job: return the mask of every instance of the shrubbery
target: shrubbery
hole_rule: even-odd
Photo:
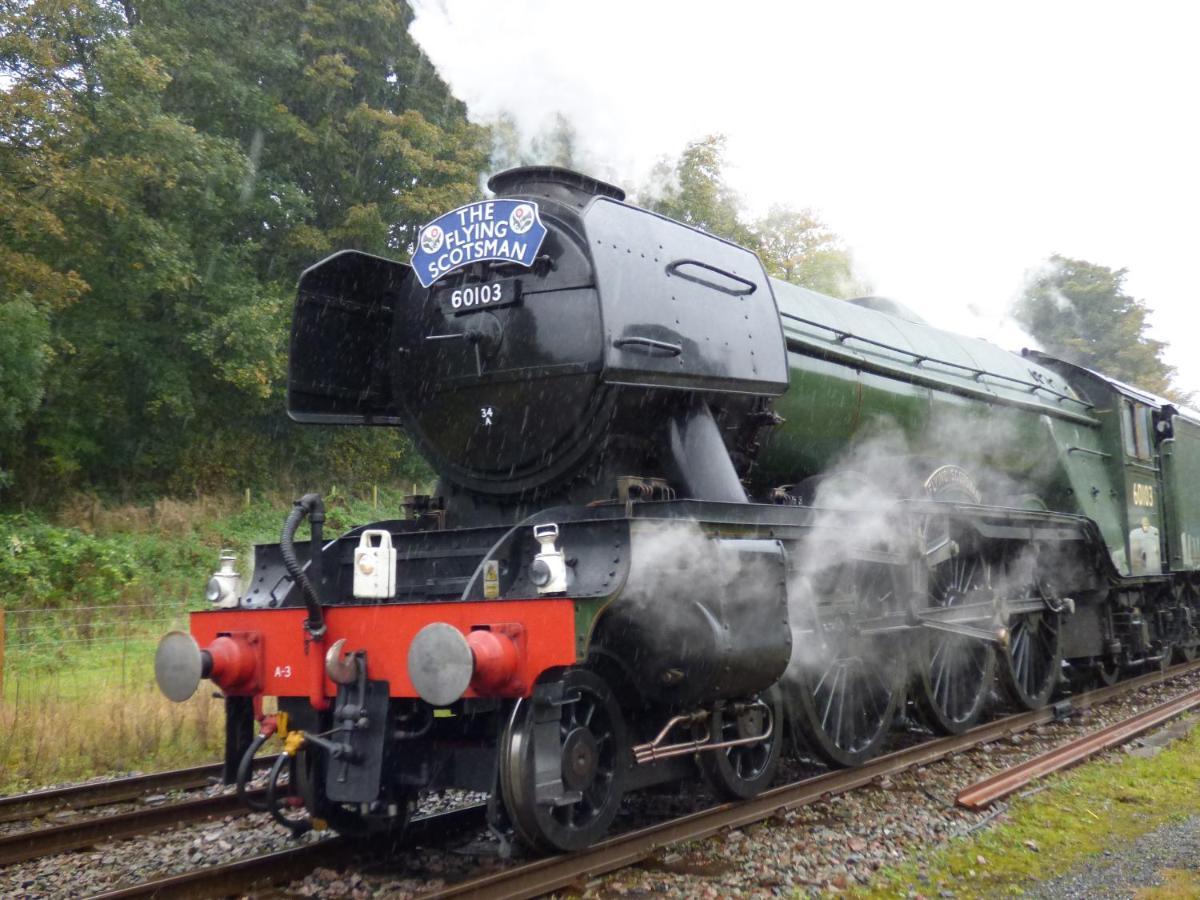
[[[33,514],[0,515],[0,581],[4,606],[53,608],[118,604],[139,581],[140,568],[133,543],[126,537],[102,537],[73,528],[51,524]]]

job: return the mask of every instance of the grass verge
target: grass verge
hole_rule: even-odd
[[[868,887],[853,892],[856,897],[883,897],[936,896],[944,889],[959,897],[1018,896],[1037,882],[1065,873],[1086,859],[1137,837],[1167,822],[1200,813],[1200,727],[1152,758],[1121,756],[1089,763],[1054,779],[1045,790],[1024,799],[1015,799],[1000,823],[898,867],[882,870]],[[1149,893],[1145,896],[1176,896],[1170,893]]]
[[[178,706],[161,697],[153,680],[153,658],[159,635],[173,628],[186,628],[187,611],[206,608],[202,593],[223,546],[235,548],[244,577],[249,576],[254,543],[276,542],[292,498],[278,494],[247,503],[242,497],[205,498],[189,503],[164,499],[148,505],[106,508],[92,501],[65,508],[55,519],[29,514],[0,514],[0,605],[8,611],[3,689],[0,693],[0,794],[107,773],[161,769],[218,760],[223,738],[223,708],[205,682],[192,700]],[[356,492],[325,488],[327,511],[326,535],[333,536],[356,524],[400,517],[403,489],[374,490],[369,486]]]
[[[130,640],[123,657],[116,657],[106,649],[80,650],[69,668],[7,671],[0,709],[0,795],[33,789],[44,785],[83,780],[94,775],[156,770],[210,762],[220,757],[223,735],[223,704],[203,688],[185,704],[173,704],[159,693],[152,673],[155,639]]]

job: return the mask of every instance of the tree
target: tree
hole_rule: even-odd
[[[1138,387],[1167,396],[1177,395],[1171,381],[1176,371],[1163,360],[1166,343],[1147,336],[1149,310],[1144,302],[1124,293],[1125,269],[1113,269],[1083,260],[1054,255],[1045,267],[1031,275],[1013,310],[1015,318],[1049,353],[1073,363],[1100,371]]]
[[[662,160],[654,168],[644,202],[648,208],[674,219],[746,247],[754,248],[757,244],[757,234],[743,219],[744,211],[741,199],[725,180],[725,136],[710,135],[689,143],[676,161]]]
[[[838,238],[811,209],[795,210],[789,207],[776,205],[753,227],[759,238],[758,250],[765,267],[771,276],[833,296],[845,298],[864,295],[870,291],[854,274],[852,257]]]
[[[492,173],[520,166],[531,164],[522,146],[523,140],[519,125],[511,112],[503,111],[494,118],[489,124],[491,139],[491,147],[489,157],[489,166]]]
[[[454,97],[407,31],[413,15],[407,4],[393,0],[277,0],[235,5],[215,0],[145,0],[135,38],[142,49],[169,63],[170,81],[164,107],[205,133],[236,139],[253,164],[246,187],[303,200],[304,219],[283,230],[283,242],[268,238],[273,273],[283,263],[290,279],[317,254],[342,246],[406,255],[420,225],[478,195],[478,175],[486,163],[487,130],[468,123],[464,104]]]
[[[478,195],[487,132],[474,125],[408,34],[410,8],[398,0],[269,0],[247,4],[189,0],[12,0],[0,11],[0,270],[0,321],[30,340],[0,341],[0,434],[22,431],[19,448],[8,442],[6,459],[24,456],[28,489],[34,474],[58,486],[80,481],[141,491],[226,485],[276,473],[290,458],[310,461],[314,473],[350,456],[347,439],[288,426],[281,403],[290,308],[298,272],[335,248],[350,246],[406,259],[419,224]],[[357,440],[373,459],[395,460],[405,445],[391,436],[394,453],[364,429]],[[35,380],[23,394],[7,390],[15,378]]]
[[[109,200],[97,186],[89,184],[73,163],[87,137],[87,111],[95,95],[94,66],[96,45],[115,20],[110,9],[61,3],[57,14],[37,9],[38,4],[12,3],[0,6],[0,192],[0,486],[10,481],[12,465],[20,458],[22,439],[45,397],[50,366],[55,357],[51,320],[86,294],[89,286],[72,261],[73,239],[69,209],[80,198],[103,207]]]
[[[676,161],[662,160],[654,168],[644,202],[650,209],[756,251],[770,276],[837,297],[851,297],[870,292],[854,274],[851,254],[811,208],[798,210],[783,205],[772,206],[765,217],[752,224],[747,222],[743,201],[725,180],[725,137],[712,135],[689,143]]]

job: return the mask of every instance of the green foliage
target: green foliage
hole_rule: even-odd
[[[95,497],[78,497],[57,522],[33,513],[0,515],[0,607],[25,612],[10,619],[8,664],[50,670],[67,662],[81,645],[126,637],[151,638],[163,632],[162,615],[204,607],[203,589],[223,547],[235,549],[247,578],[254,544],[276,542],[295,493],[256,495],[251,503],[229,496],[186,502],[161,499],[152,504],[107,507]],[[414,487],[425,488],[429,482],[416,479],[396,488],[373,489],[370,483],[359,480],[318,484],[327,504],[327,535],[334,536],[364,522],[400,517],[402,497]]]
[[[1014,307],[1015,319],[1051,353],[1073,363],[1092,368],[1149,391],[1183,400],[1170,383],[1176,371],[1162,359],[1166,344],[1147,336],[1149,310],[1144,303],[1124,291],[1125,269],[1113,269],[1086,261],[1054,255],[1045,268],[1032,276]]]
[[[202,690],[185,704],[172,704],[156,688],[152,668],[157,636],[120,643],[118,653],[108,646],[74,645],[68,666],[56,669],[8,670],[0,710],[0,794],[14,793],[45,786],[134,771],[144,772],[209,763],[220,756],[224,735],[222,702]]]
[[[914,890],[929,895],[950,889],[963,898],[1020,895],[1048,878],[1061,875],[1117,844],[1126,842],[1169,821],[1200,813],[1200,793],[1196,789],[1200,773],[1200,731],[1194,731],[1186,738],[1176,742],[1154,758],[1146,759],[1118,755],[1113,759],[1092,762],[1062,776],[1055,776],[1046,789],[1032,798],[1016,797],[999,825],[962,838],[892,868],[881,870],[867,888],[852,890],[852,897],[909,897]]]
[[[29,416],[38,408],[43,392],[43,376],[49,360],[49,324],[45,315],[26,297],[17,297],[10,300],[0,300],[0,442],[19,433]]]
[[[5,607],[33,607],[46,608],[117,604],[125,591],[136,583],[139,570],[139,561],[128,541],[117,538],[101,538],[72,528],[53,525],[35,516],[25,515],[0,516],[0,582],[6,586],[0,599]]]
[[[473,125],[408,34],[409,8],[393,0],[270,0],[254,4],[169,0],[117,4],[102,0],[28,0],[0,5],[0,70],[7,88],[0,97],[0,328],[0,437],[1,467],[16,474],[15,497],[36,504],[83,483],[124,497],[269,483],[280,477],[340,478],[349,459],[371,465],[368,477],[408,477],[421,470],[405,442],[357,431],[313,437],[286,420],[282,410],[287,338],[296,278],[301,270],[334,249],[350,246],[405,259],[419,224],[474,197],[486,158],[487,132]]]
[[[812,209],[795,210],[788,207],[775,205],[771,207],[766,216],[758,221],[754,229],[758,236],[758,252],[769,274],[774,277],[836,297],[847,298],[866,295],[870,288],[855,276],[851,254]]]
[[[744,209],[741,199],[725,180],[725,136],[711,135],[688,144],[675,162],[661,161],[654,169],[646,203],[648,208],[674,219],[746,247],[754,248],[758,243],[756,234],[743,218]]]
[[[772,206],[766,216],[753,223],[747,221],[743,201],[725,180],[725,137],[712,135],[689,143],[676,161],[663,160],[654,168],[644,201],[650,209],[756,251],[770,276],[837,297],[853,297],[870,291],[854,274],[851,254],[812,209],[795,210],[785,206]]]

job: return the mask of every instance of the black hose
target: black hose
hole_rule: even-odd
[[[247,786],[249,781],[255,755],[269,737],[269,735],[261,733],[254,738],[241,760],[238,767],[235,780],[237,796],[247,807],[254,811],[261,812],[267,810],[267,804],[250,795],[247,791]]]
[[[284,524],[280,540],[280,551],[287,572],[300,587],[308,612],[305,628],[315,637],[320,637],[324,632],[325,628],[318,589],[322,579],[322,542],[325,513],[322,499],[319,494],[309,493],[296,501]],[[311,535],[309,569],[308,574],[303,570],[296,555],[293,541],[296,530],[305,517],[309,518]]]
[[[295,837],[301,836],[312,828],[312,821],[310,816],[298,819],[290,819],[282,814],[277,793],[277,784],[284,765],[293,759],[282,752],[277,758],[268,776],[266,788],[266,808],[277,822],[292,831]]]

